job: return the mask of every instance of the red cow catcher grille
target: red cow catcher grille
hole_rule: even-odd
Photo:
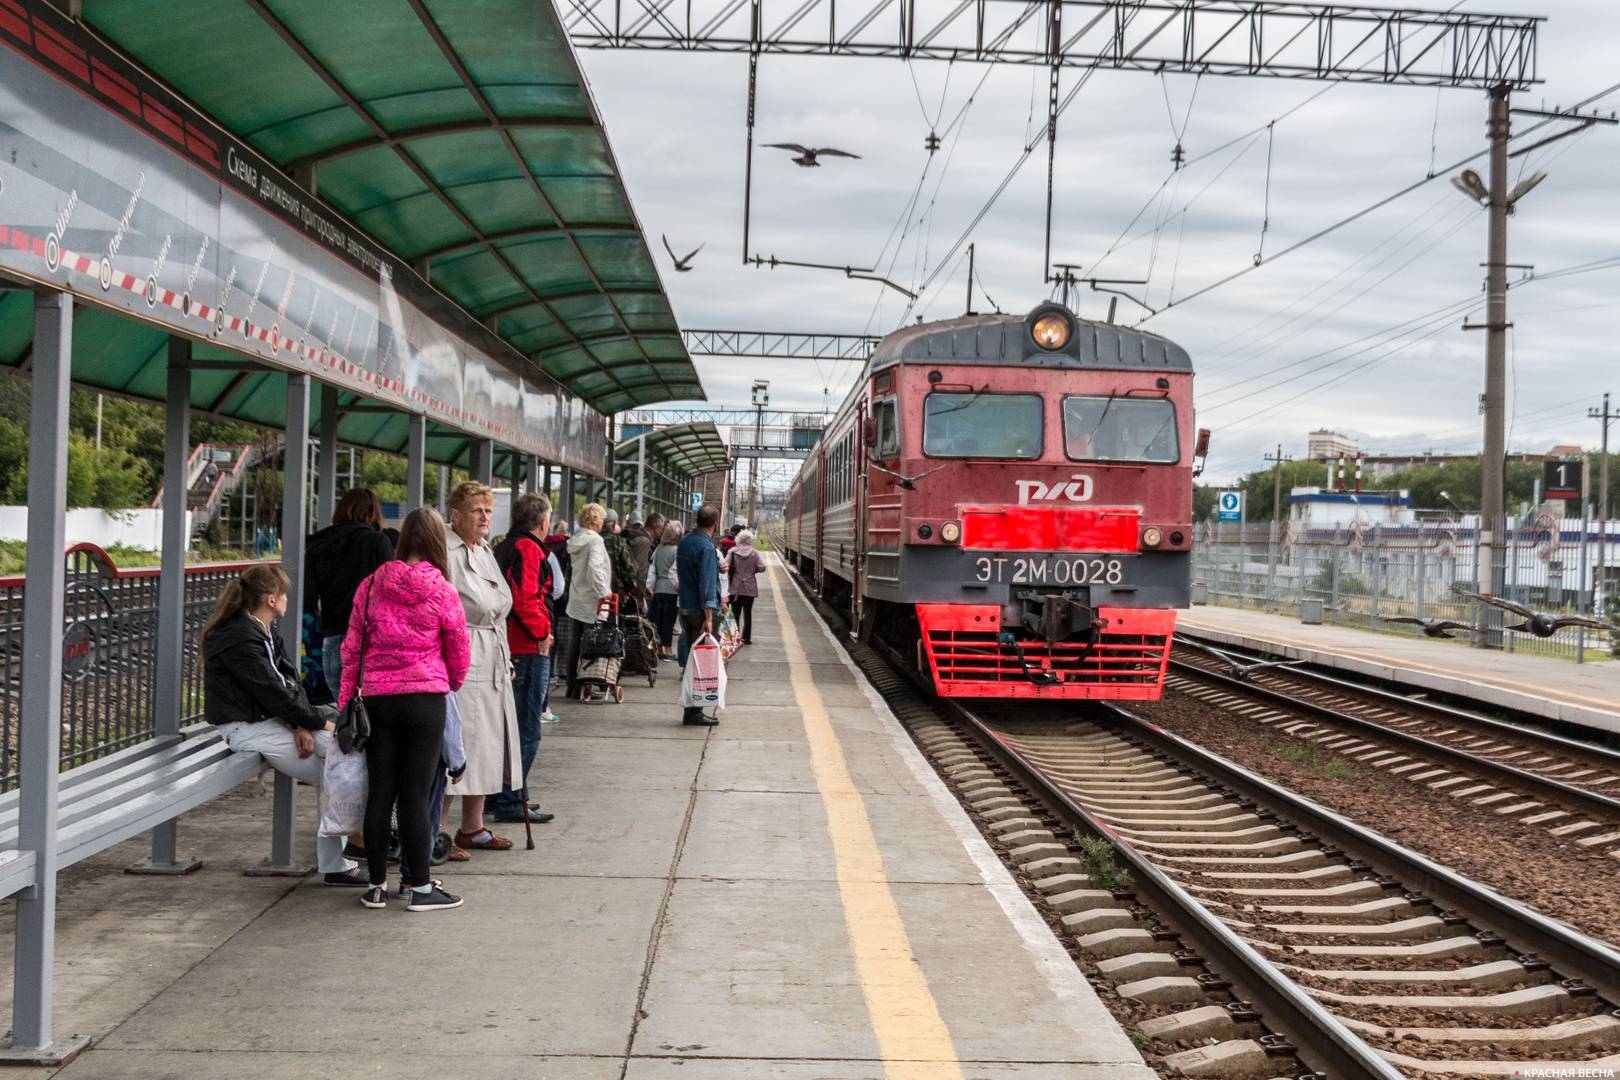
[[[1024,661],[1012,647],[999,644],[1000,608],[995,605],[919,604],[916,609],[921,629],[921,645],[938,693],[947,697],[1159,700],[1175,630],[1176,611],[1164,609],[1099,608],[1096,614],[1107,622],[1096,643],[1061,642],[1049,647],[1044,640],[1020,640]],[[1029,671],[1051,671],[1059,680],[1052,685],[1039,685],[1029,677]]]

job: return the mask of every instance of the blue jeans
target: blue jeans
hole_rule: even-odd
[[[551,659],[549,655],[521,655],[513,657],[514,674],[513,687],[519,735],[522,770],[525,786],[541,741],[541,715],[550,679]],[[502,791],[490,799],[489,810],[499,816],[521,816],[524,807],[521,794],[504,785]]]
[[[345,637],[341,635],[323,637],[321,646],[323,670],[328,688],[334,702],[340,699],[342,666],[341,646]]]

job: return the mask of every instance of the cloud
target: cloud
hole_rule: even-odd
[[[1382,333],[1378,346],[1345,360],[1368,337],[1480,294],[1486,220],[1439,176],[1414,194],[1192,300],[1194,291],[1251,266],[1261,243],[1269,256],[1484,146],[1485,98],[1474,92],[1339,84],[1266,130],[1267,123],[1322,91],[1322,83],[1101,71],[1091,76],[1061,120],[1053,193],[1053,256],[1110,277],[1149,279],[1139,294],[1164,311],[1144,325],[1187,346],[1200,370],[1200,422],[1216,429],[1212,468],[1247,472],[1277,445],[1303,456],[1306,432],[1318,425],[1353,430],[1370,446],[1418,447],[1431,432],[1457,450],[1477,449],[1484,341],[1457,313],[1425,339]],[[935,318],[960,315],[966,296],[966,266],[951,249],[1044,121],[1046,73],[1022,68],[870,59],[763,56],[755,140],[839,146],[863,157],[799,170],[782,151],[755,149],[749,253],[859,267],[879,266],[908,289],[935,278],[910,313]],[[743,266],[745,56],[583,50],[581,55],[642,223],[683,251],[708,241],[691,274],[663,273],[682,326],[886,333],[908,310],[901,295],[832,271]],[[1620,269],[1519,285],[1511,295],[1513,448],[1596,441],[1581,395],[1596,401],[1613,380]],[[1611,193],[1620,162],[1620,130],[1603,126],[1513,161],[1514,174],[1543,167],[1551,174],[1512,218],[1509,259],[1544,272],[1620,253],[1620,224]],[[1052,293],[1041,277],[1047,185],[1043,143],[972,233],[978,278],[1003,310],[1024,310]],[[1517,98],[1524,106],[1573,102],[1603,87],[1613,45],[1613,7],[1605,0],[1546,0],[1538,63],[1546,84]],[[712,405],[743,406],[753,378],[771,378],[773,406],[815,411],[841,400],[855,374],[851,364],[698,358]],[[1075,302],[1085,317],[1103,317],[1107,298],[1083,292]],[[933,158],[922,147],[929,130],[942,132],[962,113]],[[1169,155],[1179,138],[1191,166],[1173,174]],[[1122,302],[1121,320],[1144,314]]]

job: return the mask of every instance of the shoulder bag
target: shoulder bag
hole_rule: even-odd
[[[363,678],[365,658],[368,644],[370,593],[375,584],[375,574],[367,581],[368,593],[366,609],[361,614],[362,622],[354,694],[342,711],[336,725],[336,736],[339,747],[345,754],[363,751],[370,735],[369,717],[363,696]]]

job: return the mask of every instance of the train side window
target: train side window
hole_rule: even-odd
[[[881,460],[888,460],[898,456],[900,449],[897,404],[894,398],[887,398],[876,403],[875,412],[877,423],[877,442],[874,455]]]

